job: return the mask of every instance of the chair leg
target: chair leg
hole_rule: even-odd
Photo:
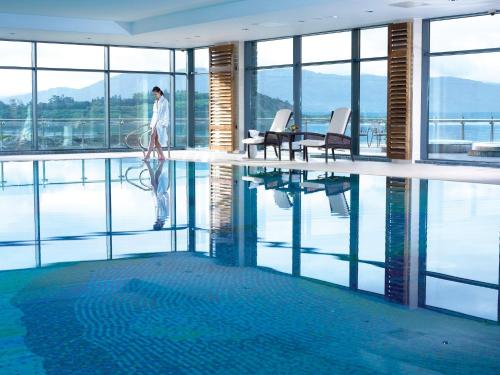
[[[264,158],[266,161],[267,157],[267,147],[268,146],[264,145]]]
[[[334,149],[332,146],[332,152],[333,160],[336,161],[335,152],[334,154]]]
[[[281,162],[282,158],[281,151],[281,147],[278,147],[278,158]],[[276,147],[275,150],[276,152]]]
[[[352,146],[351,145],[350,154],[352,162],[354,162],[354,159]]]
[[[250,159],[250,145],[245,145],[247,153],[248,158]]]
[[[303,160],[307,162],[308,160],[307,151],[307,147],[303,147]]]
[[[328,163],[328,148],[325,148],[325,163]]]
[[[276,147],[277,146],[273,146],[273,147],[276,157],[279,157]]]

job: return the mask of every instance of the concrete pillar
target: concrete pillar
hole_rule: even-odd
[[[242,141],[245,137],[245,125],[244,127],[245,119],[245,55],[245,43],[241,40],[238,44],[238,88],[237,97],[238,95],[237,103],[238,107],[237,112],[237,122],[238,126],[237,133],[237,138],[235,144],[235,149],[241,152],[245,151]]]

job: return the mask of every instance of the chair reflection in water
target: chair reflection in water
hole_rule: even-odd
[[[280,169],[274,169],[270,171],[262,167],[249,167],[246,175],[242,178],[250,183],[250,188],[256,188],[263,185],[266,190],[274,190],[274,203],[280,208],[289,210],[293,205],[290,195],[298,192],[299,193],[309,194],[317,192],[324,191],[328,199],[331,213],[336,216],[343,217],[349,217],[350,213],[350,208],[345,193],[351,189],[351,184],[350,177],[340,176],[335,176],[333,173],[329,174],[323,174],[313,179],[308,179],[309,172],[305,171],[302,172],[293,170],[283,171]]]
[[[329,201],[330,211],[334,216],[345,217],[350,217],[350,208],[345,193],[351,189],[351,181],[350,177],[340,176],[335,176],[332,172],[330,175],[327,173],[315,179],[307,179],[308,172],[305,172],[304,182],[300,185],[303,187],[306,194],[324,190]]]

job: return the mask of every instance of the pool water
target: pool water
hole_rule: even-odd
[[[176,161],[146,164],[136,159],[6,162],[0,165],[0,374],[227,373],[471,373],[500,373],[500,341],[499,310],[500,186],[457,182],[244,167]]]

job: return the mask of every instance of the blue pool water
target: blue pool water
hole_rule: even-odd
[[[144,163],[135,159],[8,162],[0,164],[0,374],[245,373],[500,373],[499,284],[500,186],[496,185],[358,175],[306,172],[182,162]]]

